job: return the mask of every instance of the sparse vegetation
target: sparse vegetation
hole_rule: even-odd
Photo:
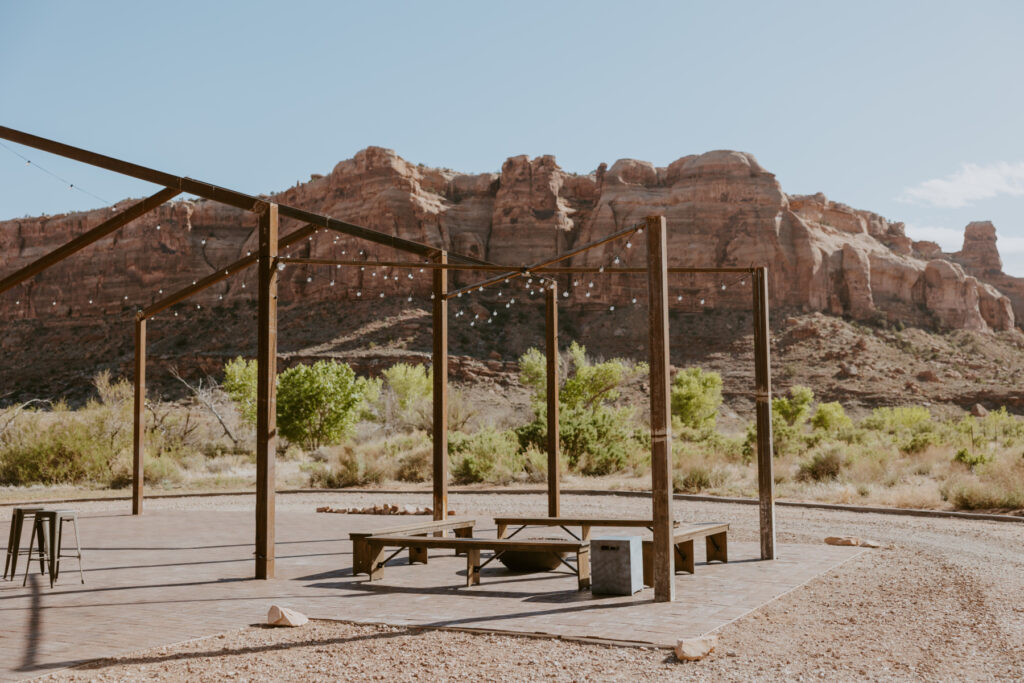
[[[881,407],[856,420],[837,402],[816,402],[812,389],[798,385],[773,400],[775,478],[779,497],[920,507],[952,506],[963,510],[1024,508],[1024,420],[1000,408],[981,417],[937,418],[924,406]],[[293,484],[327,487],[372,486],[391,481],[423,483],[432,477],[431,372],[427,366],[397,363],[373,379],[357,377],[347,365],[324,361],[285,370],[278,378],[279,463]],[[76,411],[62,403],[32,402],[0,411],[0,485],[123,487],[131,484],[131,385],[102,373],[94,378],[95,397]],[[174,403],[157,400],[147,403],[147,481],[156,486],[247,486],[252,484],[256,370],[254,362],[237,359],[226,366],[222,386],[211,380],[190,384],[190,398]],[[615,486],[644,486],[649,469],[649,430],[637,405],[622,396],[647,377],[647,366],[622,360],[595,360],[573,342],[561,358],[560,443],[564,476],[613,478]],[[670,387],[673,424],[673,485],[676,492],[756,496],[755,440],[752,422],[738,434],[719,431],[723,379],[716,373],[693,367],[678,370]],[[546,474],[546,388],[544,355],[532,348],[520,358],[520,381],[530,392],[533,419],[525,423],[475,424],[476,406],[453,388],[449,440],[450,471],[455,484],[505,484],[543,481]]]

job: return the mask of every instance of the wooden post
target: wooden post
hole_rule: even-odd
[[[448,503],[448,476],[449,472],[447,431],[448,427],[448,327],[447,284],[447,270],[443,268],[433,270],[433,478],[433,519],[438,520],[447,519]],[[447,252],[441,251],[436,258],[439,264],[447,264]]]
[[[773,458],[773,449],[769,325],[769,315],[767,267],[761,266],[756,269],[753,275],[754,337],[755,341],[755,394],[756,416],[761,558],[765,560],[776,558],[775,545]]]
[[[672,462],[669,389],[668,281],[666,224],[664,216],[648,216],[646,222],[648,251],[650,376],[652,493],[653,521],[653,577],[656,602],[672,602],[675,596],[672,497]]]
[[[133,482],[132,515],[141,515],[143,507],[144,467],[144,440],[145,436],[144,409],[146,389],[145,373],[146,369],[146,319],[137,316],[135,327],[134,401],[133,416]]]
[[[560,457],[559,452],[560,442],[559,419],[559,387],[558,312],[557,303],[558,291],[557,284],[553,283],[546,291],[546,361],[547,387],[547,452],[548,514],[551,518],[560,516]]]
[[[277,334],[277,270],[275,261],[278,247],[278,205],[271,202],[259,216],[258,310],[257,391],[256,460],[256,579],[273,579],[275,572],[275,470],[276,444],[276,376]]]

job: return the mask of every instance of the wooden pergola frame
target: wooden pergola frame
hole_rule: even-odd
[[[433,506],[435,519],[445,519],[448,507],[447,398],[448,340],[447,302],[452,297],[519,277],[591,272],[648,273],[652,460],[652,488],[655,601],[674,600],[674,556],[672,538],[671,430],[669,388],[668,273],[750,273],[753,283],[757,444],[762,559],[775,559],[767,266],[720,268],[668,268],[665,217],[649,216],[644,224],[627,228],[553,258],[518,268],[493,264],[286,205],[279,204],[193,179],[177,176],[2,126],[0,138],[163,186],[161,190],[1,280],[0,293],[41,272],[184,192],[255,213],[258,220],[258,251],[139,311],[135,326],[135,385],[133,431],[133,515],[142,513],[143,489],[146,322],[150,317],[252,265],[258,265],[258,331],[256,533],[255,577],[271,579],[275,572],[275,534],[274,465],[276,450],[277,263],[364,265],[368,262],[279,257],[280,249],[310,236],[322,228],[426,258],[427,262],[378,262],[373,265],[431,269],[433,273]],[[557,285],[545,287],[545,304],[548,442],[548,516],[560,515],[558,395]],[[559,267],[554,264],[642,229],[647,230],[648,268],[617,268]],[[454,290],[448,290],[447,272],[460,269],[500,273],[481,282]],[[282,238],[277,234],[281,216],[304,221],[305,225]]]

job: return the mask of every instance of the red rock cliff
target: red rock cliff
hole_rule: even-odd
[[[751,154],[719,150],[682,158],[663,168],[638,160],[620,160],[584,176],[565,173],[551,156],[508,158],[500,172],[471,175],[413,165],[386,149],[369,147],[330,172],[276,195],[279,200],[410,239],[517,266],[587,242],[656,213],[667,216],[671,263],[686,266],[769,264],[774,307],[831,313],[864,320],[885,317],[923,325],[980,330],[1012,328],[1024,305],[1024,280],[1002,274],[992,223],[971,223],[961,253],[943,255],[936,245],[907,239],[902,224],[828,200],[824,195],[789,196]],[[8,319],[129,313],[246,254],[255,244],[253,217],[209,201],[171,203],[0,298],[0,314]],[[282,275],[282,304],[301,298],[363,298],[426,293],[429,281],[416,271],[395,273],[381,269],[288,268]],[[5,254],[0,275],[7,274],[99,223],[110,211],[11,220],[0,223],[0,253]],[[405,258],[383,249],[324,232],[290,250],[291,254],[373,259]],[[707,306],[749,309],[749,288],[720,289],[683,281],[676,306],[688,311]],[[189,305],[212,305],[251,297],[256,272],[246,272],[198,295]],[[625,301],[637,283],[624,278],[595,277],[590,297],[570,300],[591,306]],[[617,253],[625,263],[639,264],[644,254],[642,237],[627,251],[620,244],[589,252],[575,262],[584,265],[606,264]],[[454,276],[456,283],[475,280],[473,273]],[[296,226],[283,223],[282,234]]]

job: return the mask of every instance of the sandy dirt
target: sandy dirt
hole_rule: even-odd
[[[1024,524],[778,508],[779,542],[820,543],[826,535],[856,535],[881,541],[882,548],[868,552],[719,630],[717,651],[701,662],[681,663],[668,651],[494,634],[467,633],[316,621],[297,629],[269,629],[257,625],[205,639],[128,654],[53,675],[51,680],[423,680],[468,679],[511,680],[656,680],[685,678],[696,680],[1021,680],[1024,676]],[[734,521],[732,535],[738,540],[756,539],[756,508],[722,503],[677,502],[676,515],[697,521],[725,516]],[[324,494],[281,495],[278,508],[308,509],[318,505],[363,505],[383,502],[422,503],[423,494]],[[567,514],[640,514],[649,505],[644,499],[621,496],[565,496]],[[454,494],[451,505],[461,512],[513,513],[542,500],[541,496]],[[234,509],[251,507],[251,498],[217,498],[151,500],[149,509],[180,506]],[[82,505],[109,508],[109,501]]]

